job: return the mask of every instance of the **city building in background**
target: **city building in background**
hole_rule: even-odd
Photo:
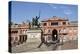
[[[78,22],[77,21],[73,21],[71,22],[66,18],[61,18],[57,16],[52,16],[54,17],[41,21],[40,28],[41,28],[43,32],[43,36],[47,36],[51,37],[50,40],[52,37],[53,31],[56,30],[58,34],[58,39],[59,37],[61,41],[63,38],[63,41],[76,40],[77,40],[78,37],[77,33],[78,35]],[[31,35],[29,34],[31,34],[29,30],[30,28],[29,23],[24,23],[20,24],[12,24],[11,27],[11,34],[10,32],[11,36],[11,41],[12,45],[19,45],[19,44],[27,41],[27,35]],[[42,33],[39,31],[34,31],[38,33],[38,32]],[[30,37],[33,38],[33,35],[32,37],[30,36],[28,37],[30,38]],[[40,35],[39,38],[40,40]],[[36,37],[38,37],[37,35]],[[31,25],[32,27],[32,24]]]

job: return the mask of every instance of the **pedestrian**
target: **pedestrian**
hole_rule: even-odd
[[[40,48],[41,47],[44,42],[45,44],[45,36],[43,36],[43,30],[41,33],[41,42],[39,46],[37,47]]]
[[[41,47],[44,42],[45,44],[45,40],[44,35],[41,39],[41,42],[39,46],[37,47],[40,48]]]

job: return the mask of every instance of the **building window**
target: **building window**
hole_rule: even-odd
[[[44,23],[43,26],[46,26],[47,24],[48,23]]]
[[[18,33],[18,31],[12,31],[12,33]]]
[[[47,31],[50,32],[50,30]]]
[[[11,37],[11,41],[14,41],[14,37]]]
[[[51,25],[58,25],[58,22],[52,22]]]
[[[26,32],[27,31],[23,30],[23,34],[26,34]]]
[[[22,34],[22,30],[20,30],[20,34]]]
[[[59,32],[61,31],[60,29]]]
[[[18,37],[15,37],[15,41],[19,40],[18,39]]]
[[[63,25],[66,25],[66,22],[63,22]]]

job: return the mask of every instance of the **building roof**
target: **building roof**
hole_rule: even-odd
[[[51,17],[53,18],[46,19],[41,22],[53,21],[68,21],[68,19],[67,18],[63,18],[55,16]]]
[[[10,28],[16,28],[14,29],[19,28],[29,28],[29,25],[27,24],[12,24]]]
[[[71,21],[70,24],[70,26],[78,26],[78,21]]]

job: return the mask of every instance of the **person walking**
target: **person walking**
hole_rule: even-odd
[[[43,30],[41,33],[41,42],[39,46],[37,47],[40,48],[44,42],[45,45],[45,36],[43,36]]]

